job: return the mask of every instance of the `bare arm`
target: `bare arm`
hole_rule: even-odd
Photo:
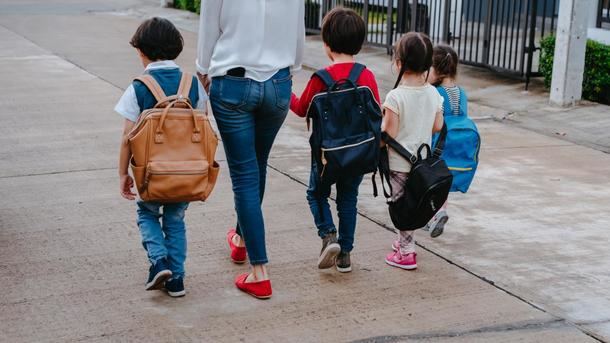
[[[394,138],[398,135],[399,123],[400,119],[398,114],[387,108],[385,108],[384,114],[381,127],[382,131],[387,133],[390,137]]]
[[[432,132],[433,134],[437,132],[441,131],[444,123],[444,119],[443,112],[442,110],[436,113],[436,115],[434,123]]]
[[[121,141],[119,157],[119,171],[118,169],[120,180],[120,192],[122,196],[126,199],[130,200],[134,200],[136,195],[132,190],[134,184],[133,180],[129,174],[128,171],[129,162],[132,155],[128,141],[128,135],[134,127],[135,123],[131,121],[126,119],[124,122],[124,126],[123,133]]]
[[[220,16],[222,4],[222,0],[201,0],[200,22],[198,36],[197,54],[196,67],[202,83],[206,90],[209,85],[207,82],[207,76],[215,46],[221,34],[220,23]],[[201,78],[206,75],[205,79]]]

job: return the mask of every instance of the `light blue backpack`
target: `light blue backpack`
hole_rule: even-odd
[[[459,89],[460,93],[459,116],[452,113],[448,94],[444,88],[440,86],[436,88],[444,99],[444,118],[448,129],[445,146],[443,151],[441,157],[446,163],[453,176],[453,182],[450,191],[454,192],[458,191],[466,193],[474,177],[478,164],[478,159],[481,143],[477,127],[472,119],[467,115],[467,98],[465,93],[461,87]],[[436,146],[438,134],[433,137],[433,146]]]

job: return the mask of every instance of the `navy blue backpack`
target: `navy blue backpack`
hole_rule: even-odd
[[[458,115],[453,114],[447,92],[443,87],[439,86],[437,90],[444,99],[444,118],[447,129],[447,133],[445,145],[441,157],[446,163],[453,176],[453,182],[450,191],[453,192],[457,191],[466,193],[474,177],[478,165],[479,159],[478,159],[481,142],[477,127],[473,120],[467,114],[467,98],[465,93],[462,88],[459,88],[460,94],[459,111]],[[432,146],[436,146],[438,135],[435,135]]]
[[[357,81],[365,66],[361,64],[355,63],[347,79],[334,80],[326,70],[318,70],[313,77],[319,77],[326,86],[326,90],[315,95],[312,100],[307,113],[307,122],[313,125],[312,133],[309,139],[312,153],[312,159],[317,163],[320,180],[325,183],[334,183],[340,178],[367,174],[375,171],[379,160],[381,132],[381,109],[369,87],[357,85]]]

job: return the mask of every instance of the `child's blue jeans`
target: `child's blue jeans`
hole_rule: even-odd
[[[142,238],[142,244],[147,252],[149,260],[153,265],[155,262],[166,257],[174,278],[184,277],[184,263],[186,258],[187,246],[185,222],[184,223],[185,212],[189,204],[188,202],[174,203],[168,203],[146,202],[138,199],[137,204],[138,208],[137,210],[138,218],[137,222]]]
[[[350,252],[353,248],[354,237],[357,217],[357,201],[359,185],[362,181],[363,175],[353,177],[348,177],[342,178],[335,183],[337,192],[336,203],[337,211],[339,219],[339,237],[338,242],[343,252]],[[311,169],[309,186],[307,192],[307,199],[318,231],[318,235],[322,238],[328,234],[337,232],[330,209],[328,198],[330,196],[332,184],[325,184],[320,181],[318,170],[315,162],[313,162]]]

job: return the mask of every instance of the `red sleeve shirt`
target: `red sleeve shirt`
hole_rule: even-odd
[[[306,86],[300,98],[293,94],[291,98],[290,109],[300,117],[305,117],[310,103],[315,95],[325,90],[326,86],[320,78],[313,76]],[[372,90],[375,100],[380,104],[380,100],[377,83],[374,74],[368,69],[364,69],[357,81],[358,86],[367,86]],[[353,66],[354,62],[349,62],[345,63],[341,63],[333,64],[326,68],[326,69],[334,80],[338,80],[347,78]]]

